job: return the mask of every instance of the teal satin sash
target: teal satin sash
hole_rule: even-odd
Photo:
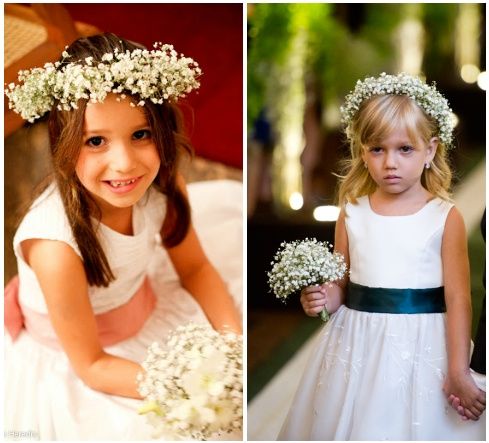
[[[443,287],[422,289],[407,289],[373,288],[349,282],[347,290],[346,301],[345,305],[349,308],[360,311],[380,313],[405,314],[436,313],[441,313],[446,312]]]

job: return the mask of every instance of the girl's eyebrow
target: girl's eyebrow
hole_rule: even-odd
[[[395,141],[395,145],[411,145],[415,143],[408,139],[401,139]],[[385,141],[383,140],[379,140],[375,141],[372,141],[367,143],[366,146],[381,146],[385,144]]]
[[[108,133],[112,132],[110,130],[102,129],[94,129],[92,130],[87,131],[85,130],[83,131],[83,135],[98,134],[104,133]]]
[[[99,128],[101,129],[97,129],[83,130],[83,135],[89,135],[106,133],[109,134],[113,132],[112,130],[103,128]],[[140,123],[133,125],[128,128],[128,132],[134,132],[132,131],[143,129],[150,128],[150,125],[146,122],[140,122]]]

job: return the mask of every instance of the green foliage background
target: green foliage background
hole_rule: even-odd
[[[426,34],[423,68],[427,77],[439,77],[453,59],[453,38],[458,8],[458,4],[387,4],[347,5],[351,8],[365,8],[361,12],[365,18],[359,28],[352,31],[342,15],[342,4],[267,4],[254,4],[249,21],[248,70],[248,121],[251,126],[262,108],[266,108],[267,88],[273,87],[274,79],[270,77],[271,65],[283,65],[290,52],[292,39],[300,32],[307,32],[306,73],[315,79],[321,92],[324,103],[341,100],[354,86],[356,80],[369,75],[377,75],[383,71],[391,71],[394,67],[394,33],[403,19],[410,16],[415,17],[423,23]]]

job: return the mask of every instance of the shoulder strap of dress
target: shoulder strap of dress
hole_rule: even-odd
[[[347,202],[345,205],[345,213],[347,217],[351,215],[360,213],[361,212],[365,212],[369,208],[368,199],[368,195],[367,195],[356,198],[358,199],[356,203]]]
[[[81,254],[74,238],[72,232],[58,189],[55,185],[50,185],[33,204],[23,219],[17,230],[13,241],[14,251],[18,258],[22,258],[20,243],[25,240],[32,239],[44,239],[62,241],[72,247],[81,258]]]
[[[446,219],[450,210],[454,207],[454,203],[452,202],[447,201],[440,198],[435,198],[434,201],[434,205],[433,205],[436,209],[441,215],[443,219]]]

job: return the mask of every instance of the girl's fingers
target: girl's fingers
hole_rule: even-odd
[[[327,294],[326,293],[326,288],[322,286],[317,285],[315,286],[311,286],[307,287],[301,291],[301,294],[304,295],[315,293]]]
[[[317,316],[323,309],[326,303],[326,290],[317,284],[316,286],[310,286],[302,290],[300,300],[304,310],[307,315],[312,316]]]
[[[452,407],[456,409],[460,407],[460,399],[456,397],[453,394],[449,396],[448,400]],[[462,409],[463,411],[463,408]]]
[[[301,295],[305,297],[309,297],[313,295],[317,295],[319,296],[322,294],[324,294],[324,291],[321,291],[321,287],[319,286],[310,286],[301,291]]]
[[[314,292],[320,292],[321,290],[321,286],[317,285],[313,286],[309,286],[303,289],[302,292],[304,294],[308,294]]]
[[[326,298],[320,294],[309,294],[309,295],[301,297],[301,301],[304,305],[305,304],[315,303],[319,301],[325,302],[326,300]]]
[[[305,311],[308,316],[315,317],[319,314],[320,310],[319,311],[313,310],[305,310]]]
[[[448,401],[451,406],[456,410],[458,414],[462,416],[466,419],[465,414],[465,409],[462,405],[461,407],[461,402],[459,398],[452,394],[448,397]]]
[[[473,413],[470,409],[466,408],[465,409],[465,416],[470,419],[476,421],[478,420],[478,416]]]
[[[324,307],[326,300],[315,300],[313,301],[307,303],[307,304],[309,308],[311,308]]]
[[[322,310],[325,307],[323,306],[317,306],[319,307],[312,308],[311,311],[312,312],[315,314],[319,314]]]
[[[485,404],[482,404],[480,401],[476,400],[474,404],[474,406],[480,413],[484,412],[485,408]]]
[[[485,392],[479,389],[479,394],[477,398],[477,402],[478,401],[485,406],[486,404],[486,396]]]
[[[308,316],[316,316],[323,310],[324,306],[325,305],[320,305],[322,306],[312,307],[305,307],[304,310]]]
[[[318,294],[310,294],[306,296],[301,296],[300,302],[305,306],[313,305],[316,306],[319,304],[325,304],[326,302],[326,298],[324,295]]]

